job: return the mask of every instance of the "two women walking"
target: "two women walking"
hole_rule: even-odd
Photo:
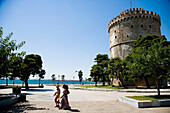
[[[60,91],[59,84],[56,85],[57,90],[54,95],[55,97],[56,95],[54,102],[55,100],[56,106],[57,107],[59,107],[59,109],[71,109],[71,107],[69,106],[68,97],[69,92],[70,93],[68,89],[68,85],[65,85],[64,83],[63,88],[64,90],[62,95],[60,98]],[[60,101],[61,98],[61,105],[59,105]]]

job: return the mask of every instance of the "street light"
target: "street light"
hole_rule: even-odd
[[[78,72],[76,69],[75,73]],[[75,78],[74,75],[73,77]]]
[[[59,83],[60,76],[59,74],[58,77],[58,81]]]
[[[74,84],[74,79],[75,77],[73,75],[73,86]]]

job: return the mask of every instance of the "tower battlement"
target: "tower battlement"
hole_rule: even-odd
[[[128,9],[122,12],[116,17],[111,20],[108,25],[108,30],[109,34],[110,32],[111,27],[115,25],[116,24],[123,22],[121,21],[126,21],[130,19],[137,18],[148,18],[158,21],[161,26],[161,22],[160,17],[158,14],[151,11],[147,11],[141,8],[134,8],[132,9],[128,10],[130,9]]]

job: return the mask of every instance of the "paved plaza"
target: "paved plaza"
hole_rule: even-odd
[[[26,93],[27,95],[27,102],[19,103],[18,103],[6,110],[2,112],[14,112],[37,113],[55,113],[53,112],[60,113],[69,113],[73,112],[88,113],[170,113],[170,107],[165,107],[145,108],[137,108],[121,102],[117,101],[118,97],[128,95],[154,95],[157,93],[141,93],[127,92],[107,91],[109,92],[103,91],[96,91],[80,90],[70,89],[69,99],[70,105],[72,108],[72,110],[60,110],[57,108],[55,108],[54,97],[53,95],[55,91],[55,86],[46,86],[43,88],[37,88],[31,89],[28,91],[24,91],[23,89],[22,93]],[[0,89],[0,93],[11,93],[12,89],[10,88],[8,89]],[[162,93],[165,94],[170,94],[170,93]]]

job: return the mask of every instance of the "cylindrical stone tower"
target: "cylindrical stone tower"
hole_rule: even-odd
[[[158,14],[151,12],[143,10],[145,9],[139,8],[133,8],[133,11],[132,9],[128,10],[128,9],[125,11],[119,14],[120,15],[113,19],[112,19],[108,25],[108,31],[110,35],[110,56],[111,58],[118,57],[118,56],[122,59],[124,59],[128,54],[128,53],[132,51],[132,45],[138,37],[145,36],[143,35],[150,34],[154,34],[160,36],[161,36],[160,26],[161,26],[160,16]]]

